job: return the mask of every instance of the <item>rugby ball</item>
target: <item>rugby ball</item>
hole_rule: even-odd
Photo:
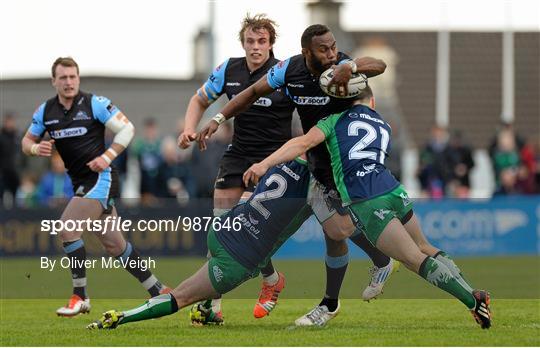
[[[331,81],[334,75],[334,69],[330,68],[322,73],[319,79],[319,84],[324,93],[330,96],[337,98],[343,98],[343,99],[356,97],[360,94],[362,90],[368,86],[368,80],[366,75],[359,73],[352,74],[352,76],[348,83],[348,94],[344,96],[337,95],[337,89],[335,85],[328,87],[329,82]]]

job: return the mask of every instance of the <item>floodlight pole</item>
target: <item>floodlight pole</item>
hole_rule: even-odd
[[[449,123],[449,108],[450,86],[450,34],[447,29],[443,29],[438,32],[437,43],[437,64],[436,87],[436,111],[435,120],[437,125],[441,127],[448,127]]]
[[[501,121],[508,123],[512,123],[515,117],[514,100],[514,80],[515,76],[514,69],[514,38],[513,31],[507,29],[502,36],[502,77],[502,104]]]

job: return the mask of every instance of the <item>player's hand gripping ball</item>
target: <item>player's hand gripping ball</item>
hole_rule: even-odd
[[[368,80],[365,74],[359,73],[352,74],[347,86],[348,88],[348,93],[345,95],[339,95],[337,91],[337,85],[329,85],[329,83],[332,79],[334,75],[334,68],[330,68],[322,73],[319,79],[319,84],[322,90],[328,95],[337,98],[352,98],[358,96],[368,85]]]

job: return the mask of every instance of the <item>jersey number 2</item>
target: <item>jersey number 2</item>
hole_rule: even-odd
[[[268,187],[273,183],[277,183],[277,188],[270,190],[262,192],[254,196],[252,200],[250,201],[250,205],[255,209],[267,220],[271,214],[269,210],[265,208],[262,202],[267,201],[273,199],[280,198],[284,195],[287,188],[287,180],[282,176],[278,174],[273,174],[263,183]]]
[[[371,125],[362,121],[354,121],[349,124],[348,131],[348,135],[357,137],[360,129],[365,130],[366,134],[349,150],[349,159],[368,159],[377,160],[377,153],[372,151],[362,151],[377,139],[377,130]],[[384,164],[385,157],[390,138],[387,130],[382,127],[378,127],[381,135],[381,148],[379,160],[380,164]]]

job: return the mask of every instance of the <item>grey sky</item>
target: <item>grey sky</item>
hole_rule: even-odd
[[[77,59],[84,75],[98,74],[103,75],[183,78],[192,74],[192,40],[199,27],[208,22],[208,3],[203,1],[192,1],[155,0],[151,2],[139,0],[95,0],[88,2],[69,0],[13,0],[0,2],[0,30],[2,37],[1,73],[3,78],[49,76],[49,68],[55,57],[69,55]],[[341,14],[344,29],[352,30],[430,30],[446,27],[455,30],[500,30],[507,27],[517,30],[540,30],[540,2],[530,0],[504,1],[454,0],[450,1],[430,0],[391,1],[385,0],[370,2],[369,13],[362,13],[368,1],[346,1]],[[279,58],[299,53],[299,37],[309,20],[304,1],[288,0],[258,1],[233,0],[216,0],[216,64],[230,56],[241,56],[243,52],[236,36],[240,22],[246,13],[266,13],[280,24],[278,31],[280,36],[274,50]]]

